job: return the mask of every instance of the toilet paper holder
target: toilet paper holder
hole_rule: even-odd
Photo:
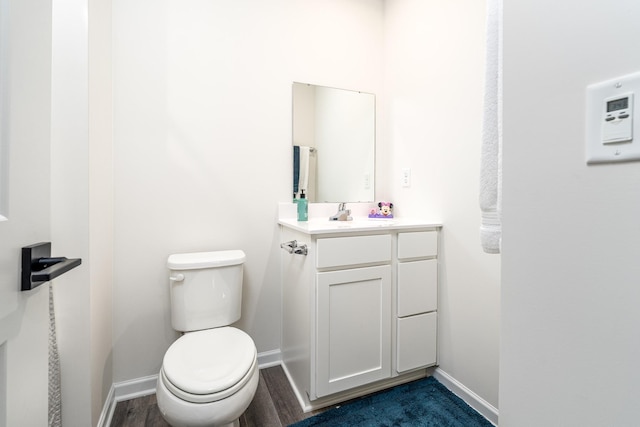
[[[69,259],[65,257],[51,257],[51,242],[43,242],[21,248],[22,250],[21,290],[26,291],[31,290],[65,273],[81,264],[81,259]]]

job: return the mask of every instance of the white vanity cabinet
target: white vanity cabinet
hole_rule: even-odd
[[[283,367],[304,410],[311,410],[425,376],[427,367],[436,365],[437,275],[438,225],[415,224],[393,227],[386,225],[355,226],[347,224],[336,224],[335,228],[313,229],[314,225],[280,220],[282,242],[295,241],[299,247],[306,244],[307,255],[282,252],[283,296],[283,325],[281,351]]]

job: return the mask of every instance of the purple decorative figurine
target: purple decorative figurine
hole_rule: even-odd
[[[389,202],[378,202],[378,209],[372,209],[367,217],[371,218],[393,218],[393,203]]]

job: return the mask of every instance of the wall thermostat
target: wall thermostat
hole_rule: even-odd
[[[605,99],[603,107],[602,128],[602,138],[603,144],[612,144],[633,141],[633,93],[629,93],[623,95]]]
[[[587,163],[602,163],[640,160],[640,137],[634,138],[634,127],[640,120],[635,114],[634,101],[634,94],[640,93],[640,72],[591,85],[587,87],[586,130],[586,157]]]

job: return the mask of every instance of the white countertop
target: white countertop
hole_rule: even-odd
[[[370,219],[366,217],[356,217],[351,221],[330,221],[325,217],[321,218],[310,218],[309,221],[300,222],[295,219],[285,218],[278,221],[279,225],[301,232],[312,235],[319,234],[376,231],[380,229],[399,230],[421,228],[440,228],[442,224],[430,222],[420,219],[397,218],[389,219]]]

